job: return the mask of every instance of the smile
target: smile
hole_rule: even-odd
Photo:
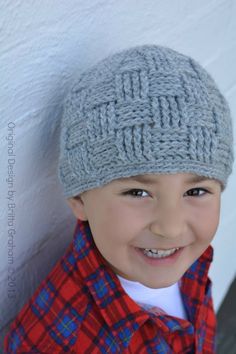
[[[148,257],[153,258],[163,258],[168,257],[173,254],[180,249],[178,248],[174,248],[166,250],[152,249],[144,248],[146,249],[142,249],[144,254]]]
[[[176,263],[180,256],[182,254],[185,252],[186,246],[182,247],[178,247],[167,249],[140,248],[136,247],[134,249],[141,259],[147,264],[155,267],[156,266],[162,266],[172,265]]]

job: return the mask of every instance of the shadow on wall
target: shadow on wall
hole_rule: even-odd
[[[217,347],[217,354],[236,354],[236,278],[235,278],[217,314],[218,324]]]

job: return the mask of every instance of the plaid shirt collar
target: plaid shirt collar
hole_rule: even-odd
[[[185,273],[181,280],[180,290],[189,320],[182,319],[167,315],[155,308],[155,312],[145,311],[126,294],[122,287],[118,278],[115,274],[109,267],[95,245],[88,222],[78,220],[74,236],[73,247],[78,269],[78,273],[82,278],[99,309],[105,321],[116,338],[120,338],[120,343],[127,347],[131,338],[133,332],[139,328],[145,321],[152,320],[157,324],[159,329],[167,334],[176,331],[184,331],[191,336],[200,325],[198,320],[201,314],[201,305],[204,298],[208,279],[207,275],[210,264],[213,258],[213,249],[210,245],[201,256],[192,265]],[[122,311],[119,311],[119,302],[122,307]]]

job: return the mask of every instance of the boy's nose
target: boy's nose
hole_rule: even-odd
[[[179,206],[168,206],[161,208],[157,211],[155,219],[151,225],[151,232],[156,235],[161,237],[170,238],[168,239],[175,238],[182,238],[186,230],[187,224],[186,216],[182,208],[178,205]]]

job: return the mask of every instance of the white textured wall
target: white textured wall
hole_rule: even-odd
[[[0,221],[0,329],[3,335],[12,319],[52,267],[72,238],[72,231],[75,222],[64,200],[56,175],[58,147],[58,129],[61,111],[61,100],[76,70],[82,71],[100,59],[118,50],[138,44],[151,43],[166,45],[197,59],[213,76],[229,101],[234,119],[236,122],[236,1],[231,0],[156,0],[130,1],[100,0],[78,1],[68,0],[34,1],[6,0],[0,4],[0,139],[0,194],[1,198]],[[235,232],[236,228],[236,174],[234,173],[226,190],[223,195],[221,224],[214,242],[215,248],[215,262],[211,270],[214,286],[215,307],[218,308],[234,275],[236,264],[235,250],[236,246]],[[5,181],[9,176],[13,178],[13,195],[7,195],[12,186]],[[16,155],[8,167],[8,157],[12,153]],[[12,228],[8,224],[8,217],[12,213]],[[14,137],[13,151],[7,149]],[[8,125],[15,128],[8,131]],[[7,279],[8,275],[12,278],[11,282]],[[9,245],[12,239],[15,245]],[[13,264],[7,264],[12,260]]]

